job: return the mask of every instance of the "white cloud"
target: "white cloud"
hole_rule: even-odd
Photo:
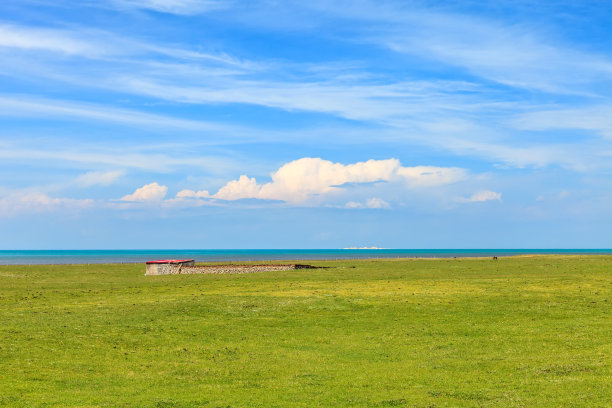
[[[25,193],[19,193],[0,198],[0,216],[8,217],[20,213],[39,212],[52,211],[63,207],[73,209],[87,207],[92,205],[94,201],[90,199],[83,199],[61,198],[52,197],[40,192],[29,192]]]
[[[78,185],[86,187],[97,185],[105,186],[110,185],[116,181],[120,177],[125,173],[119,169],[118,171],[98,172],[90,172],[83,174],[76,179],[75,182]]]
[[[106,52],[106,47],[102,44],[93,44],[87,41],[84,41],[63,31],[59,30],[25,27],[6,25],[0,25],[0,47],[5,47],[58,52],[66,54],[88,56],[86,57],[99,56]]]
[[[271,174],[272,181],[264,184],[258,184],[254,178],[243,175],[237,180],[230,181],[213,196],[220,199],[231,200],[250,198],[280,200],[292,203],[302,203],[313,197],[342,191],[344,185],[380,182],[398,182],[410,187],[428,187],[452,183],[466,177],[465,169],[428,166],[402,167],[398,159],[372,160],[345,165],[318,158],[303,158],[284,164],[275,172]]]
[[[352,201],[346,203],[345,207],[351,209],[369,208],[374,209],[386,209],[390,208],[389,203],[379,198],[374,197],[369,199],[364,203]]]
[[[353,209],[363,208],[363,204],[358,202],[352,201],[348,202],[345,205],[346,208]]]
[[[261,188],[256,182],[255,178],[250,178],[245,175],[241,175],[238,180],[233,180],[229,182],[218,191],[213,197],[228,200],[234,200],[248,198],[260,198]]]
[[[473,194],[473,195],[468,198],[463,198],[458,201],[465,202],[483,202],[495,200],[502,202],[502,194],[500,193],[487,190],[483,190]]]
[[[382,209],[390,208],[390,205],[385,201],[379,198],[374,197],[369,199],[368,199],[365,204],[367,208]]]
[[[154,182],[143,186],[135,190],[134,193],[126,195],[119,200],[124,201],[136,201],[143,202],[160,201],[164,198],[166,194],[168,189],[166,186],[160,185],[156,182]]]
[[[176,198],[179,199],[203,198],[207,198],[211,197],[208,191],[206,190],[202,190],[196,191],[188,189],[185,189],[180,191],[176,194]]]

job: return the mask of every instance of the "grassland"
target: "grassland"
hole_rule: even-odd
[[[143,276],[143,265],[0,266],[0,407],[505,407],[612,407],[612,256],[540,256],[491,259],[397,260],[314,262],[332,268],[234,275]]]

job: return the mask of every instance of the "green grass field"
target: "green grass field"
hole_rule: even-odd
[[[484,259],[337,261],[311,263],[332,268],[237,275],[200,275],[144,276],[143,265],[0,266],[0,407],[489,407],[612,407],[612,256],[539,256]]]

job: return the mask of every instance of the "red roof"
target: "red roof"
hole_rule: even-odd
[[[184,260],[163,260],[147,261],[146,264],[169,264],[176,263],[189,262],[194,260],[192,259],[186,259]]]

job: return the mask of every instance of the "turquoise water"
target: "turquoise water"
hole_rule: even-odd
[[[223,250],[0,250],[0,265],[21,264],[77,264],[100,263],[136,263],[160,259],[194,259],[198,262],[289,260],[357,259],[374,258],[409,258],[420,257],[437,258],[487,256],[506,256],[526,254],[603,254],[612,255],[612,249],[282,249],[236,250],[227,249]]]

